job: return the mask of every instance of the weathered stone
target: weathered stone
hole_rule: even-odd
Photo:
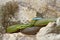
[[[19,12],[18,12],[19,14],[17,14],[19,18],[17,19],[20,20],[22,23],[29,23],[26,21],[31,20],[33,17],[36,17],[36,15],[37,13],[36,12],[41,13],[40,15],[42,15],[44,18],[55,18],[55,17],[59,17],[60,16],[59,12],[60,13],[59,9],[60,10],[60,7],[59,7],[60,4],[59,3],[60,1],[59,0],[18,0],[19,1],[15,0],[16,1],[18,2],[20,7],[19,8],[20,8]],[[5,2],[1,1],[2,4],[7,2],[6,0]],[[19,15],[21,15],[20,17]],[[31,14],[33,14],[31,15]],[[22,17],[22,16],[24,16]],[[8,0],[9,1],[9,0]],[[51,14],[52,14],[52,15]],[[33,16],[32,16],[33,15]],[[21,18],[20,18],[21,17]]]
[[[37,13],[36,12],[41,13],[41,14],[44,18],[54,18],[54,17],[59,17],[60,16],[60,0],[18,0],[18,2],[20,2],[19,6],[21,9],[19,9],[19,12],[17,12],[17,20],[20,20],[22,23],[25,23],[26,22],[27,23],[27,20],[31,20],[32,18],[35,17]],[[57,32],[54,33],[50,33],[52,31],[52,29],[54,29],[55,26],[54,27],[52,27],[54,25],[54,23],[50,23],[50,24],[48,24],[49,26],[47,26],[41,29],[40,29],[40,32],[37,33],[37,38],[38,40],[60,40],[60,34],[56,34]],[[4,36],[3,36],[3,40],[16,40],[16,39],[19,39],[20,40],[20,36],[18,38],[16,38],[17,36],[12,34],[4,34]],[[0,5],[5,4],[7,2],[11,0],[0,0]],[[25,37],[24,35],[23,38],[21,37],[22,39],[21,40],[31,40],[31,38],[30,37]],[[14,17],[13,20],[16,21]],[[33,37],[32,37],[32,40],[33,40]],[[21,12],[22,14],[20,14]],[[20,15],[22,15],[21,17]],[[42,34],[43,36],[41,36]],[[16,37],[13,36],[16,36]],[[51,36],[49,37],[49,36]],[[23,38],[25,38],[23,39]],[[28,38],[26,39],[26,38]],[[32,14],[33,14],[33,15]],[[34,16],[33,15],[34,15]],[[16,16],[15,16],[16,17]],[[32,17],[31,16],[32,16]],[[23,18],[22,18],[23,17]],[[21,19],[20,18],[21,18]],[[48,31],[49,30],[49,31]],[[56,31],[56,30],[55,30]],[[8,38],[8,39],[7,39]],[[35,40],[35,39],[34,39]]]
[[[20,0],[20,2],[23,2],[27,4],[27,5],[31,5],[29,7],[32,9],[36,10],[37,12],[41,13],[41,16],[42,14],[44,18],[53,18],[51,17],[55,18],[53,17],[59,17],[60,13],[59,15],[60,11],[59,13],[60,9],[60,1],[58,0]],[[52,14],[54,15],[51,15]]]
[[[20,33],[16,33],[10,34],[6,33],[8,34],[3,34],[3,38],[1,39],[6,40],[36,40],[35,35],[27,35]]]
[[[32,9],[30,9],[27,7],[26,7],[19,5],[19,12],[17,12],[16,16],[17,14],[17,21],[18,19],[21,23],[25,23],[23,24],[27,23],[32,20],[32,18],[36,17],[36,11]]]
[[[30,35],[37,35],[35,34],[39,31],[40,27],[30,27],[26,28],[20,31],[22,32],[22,33]]]
[[[49,18],[54,17],[52,18],[56,17],[59,17],[60,16],[59,12],[60,14],[60,1],[58,0],[14,0],[18,2],[19,2],[21,6],[29,7],[31,9],[37,10],[35,11],[41,13],[41,16],[43,13],[43,17],[47,18],[47,17]],[[0,2],[2,3],[2,4],[7,2],[6,0],[4,3],[4,0]],[[52,14],[54,15],[49,15]],[[10,0],[8,0],[8,1],[9,1]],[[48,11],[49,11],[49,12],[48,13]],[[47,15],[47,16],[46,17],[46,15]]]
[[[37,40],[60,40],[60,33],[56,27],[56,23],[55,22],[51,22],[45,27],[41,28],[39,32],[38,32],[36,36]],[[59,28],[59,30],[60,30],[60,29]]]

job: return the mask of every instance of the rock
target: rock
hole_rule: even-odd
[[[60,17],[58,17],[56,22],[57,26],[60,26]]]
[[[18,21],[19,22],[25,23],[24,24],[29,22],[32,18],[36,17],[36,16],[38,13],[44,17],[42,18],[52,18],[59,17],[60,16],[59,12],[60,14],[60,8],[59,4],[60,6],[59,2],[60,2],[59,0],[17,0],[19,1],[15,0],[13,1],[17,1],[19,6],[19,11],[14,14],[16,14],[13,19],[13,20],[17,20],[14,22]],[[2,5],[3,4],[5,3],[6,5],[6,2],[12,1],[10,0],[6,1],[8,0],[2,0],[4,1],[0,1]],[[31,16],[31,14],[32,14],[32,15]],[[51,16],[51,14],[52,14],[52,15]],[[12,20],[12,19],[11,18],[11,20]]]
[[[48,23],[49,24],[45,27],[41,28],[37,34],[35,35],[37,36],[33,35],[28,35],[21,33],[16,33],[8,34],[10,33],[3,34],[3,35],[2,39],[5,40],[60,40],[60,32],[58,31],[57,30],[56,26],[56,22],[52,22]]]
[[[0,7],[0,40],[2,40],[3,33],[5,33],[5,30],[3,26],[2,25],[2,15],[1,10],[2,12],[1,8],[1,4]],[[1,1],[2,0],[0,0],[0,1]]]
[[[41,14],[39,15],[41,15],[45,18],[50,18],[54,17],[52,18],[59,17],[60,13],[59,15],[60,11],[60,1],[58,0],[20,0],[18,1],[26,4],[30,6],[27,6],[31,9],[37,10],[35,11]],[[52,14],[52,15],[51,16],[51,14]],[[56,16],[56,14],[57,14],[57,15]]]
[[[5,30],[2,24],[2,16],[3,14],[1,12],[2,12],[1,7],[0,5],[0,32],[1,33],[5,33]]]
[[[50,18],[54,17],[52,18],[59,17],[60,13],[59,15],[60,11],[59,13],[60,9],[60,1],[58,0],[20,0],[20,2],[23,2],[27,4],[27,5],[31,5],[29,7],[32,9],[37,10],[35,11],[40,13],[40,15],[41,15],[45,18]],[[51,16],[51,14],[52,14],[52,15]],[[56,16],[56,14],[57,14],[57,15]]]
[[[34,35],[39,31],[40,27],[29,27],[27,28],[26,28],[20,31],[22,32],[22,33],[30,35]]]
[[[45,18],[50,18],[54,17],[52,18],[59,17],[60,13],[59,15],[60,11],[59,13],[60,9],[60,1],[58,0],[20,0],[20,2],[24,3],[30,6],[27,6],[31,9],[37,10],[35,11],[41,14],[39,15],[41,15]],[[52,14],[52,15],[51,16],[51,14]],[[57,15],[56,16],[56,14],[57,14]]]
[[[0,33],[0,40],[2,40],[3,35],[4,34]]]
[[[24,24],[29,23],[32,19],[32,18],[36,17],[36,11],[32,9],[30,9],[27,7],[26,7],[19,5],[19,12],[17,12],[16,16],[17,14],[17,20],[18,20],[22,23]]]
[[[3,9],[2,9],[3,11],[2,12],[4,17],[5,17],[5,20],[7,20],[7,21],[5,21],[6,23],[5,25],[7,24],[9,25],[9,24],[13,24],[14,25],[16,23],[16,24],[23,23],[23,24],[29,23],[29,21],[31,21],[32,20],[32,18],[36,17],[36,11],[32,9],[31,9],[25,5],[22,5],[22,3],[18,4],[18,2],[15,2],[15,1],[9,1],[5,3],[5,5],[3,6]],[[9,15],[6,15],[6,13],[8,11],[8,13],[7,14],[9,14]],[[12,9],[10,9],[12,5]],[[23,4],[25,3],[23,2]],[[10,11],[12,12],[10,13]],[[5,13],[4,10],[5,10]],[[8,8],[10,8],[8,9]],[[15,11],[15,10],[17,10]],[[13,15],[14,14],[14,16]],[[7,16],[9,16],[7,17]],[[9,7],[8,6],[9,6]],[[14,13],[13,13],[14,12]],[[11,14],[12,13],[12,14]],[[9,21],[9,22],[8,22]],[[7,22],[8,22],[8,23]],[[10,23],[9,23],[10,22]]]
[[[41,13],[40,9],[41,10],[45,11],[46,6],[45,5],[47,4],[47,0],[19,0],[19,2],[22,2],[31,6],[28,6],[32,9],[33,9],[39,12],[40,11]]]
[[[44,6],[48,8],[45,8],[45,12],[42,10],[41,10],[43,14],[43,17],[46,18],[52,18],[59,17],[60,13],[59,15],[60,11],[59,13],[60,9],[60,5],[59,7],[60,3],[60,1],[58,0],[41,0],[46,2],[41,4],[43,4],[47,3],[48,4],[41,7],[44,7]],[[43,8],[39,8],[41,9]],[[59,1],[59,2],[58,3],[58,1]],[[51,14],[52,14],[52,15],[51,16]]]
[[[60,1],[58,0],[13,0],[16,1],[20,4],[18,5],[20,5],[28,8],[34,10],[44,17],[45,18],[52,18],[59,17],[60,16],[59,12],[60,14]],[[7,2],[12,0],[5,1],[7,0],[2,0],[4,1],[0,1],[1,3],[2,4]],[[37,14],[37,13],[36,12],[36,14]],[[52,14],[52,15],[51,16],[51,14]],[[57,14],[57,15],[56,16],[56,14]]]
[[[36,40],[35,35],[29,35],[31,36],[20,33],[15,33],[11,34],[5,33],[7,34],[3,34],[3,38],[1,39],[6,40],[35,40],[35,38]]]
[[[38,32],[36,36],[37,40],[60,40],[60,35],[59,30],[58,32],[56,28],[55,30],[56,26],[56,23],[55,22],[51,22],[45,27],[41,28],[39,32]]]

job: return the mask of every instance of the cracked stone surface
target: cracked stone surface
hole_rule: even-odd
[[[8,34],[3,34],[3,35],[2,39],[5,40],[36,40],[35,35],[27,35],[20,33],[16,33],[10,34],[6,33]]]

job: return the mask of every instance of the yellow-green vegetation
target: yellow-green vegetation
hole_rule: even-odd
[[[12,33],[10,32],[14,32],[20,29],[17,27],[20,27],[20,25],[14,25],[12,26],[11,26],[7,28],[7,32]]]
[[[45,26],[46,25],[50,22],[57,21],[54,19],[40,19],[42,20],[36,20],[38,21],[34,20],[33,20],[28,24],[22,24],[21,26],[21,24],[10,26],[7,28],[7,32],[10,33],[18,31],[16,30],[24,29],[28,27],[30,27],[37,26],[38,28],[38,26],[41,27]]]
[[[37,22],[33,25],[35,26],[39,26],[40,27],[45,26],[50,22],[56,21],[56,19],[44,19],[40,20],[36,21]]]
[[[10,33],[15,32],[20,29],[24,29],[28,27],[32,27],[34,25],[35,21],[30,22],[32,23],[26,24],[19,24],[7,27],[7,32]]]
[[[7,28],[7,32],[10,33],[15,32],[20,29],[23,29],[29,27],[29,25],[23,25],[17,24],[19,25],[14,25]]]

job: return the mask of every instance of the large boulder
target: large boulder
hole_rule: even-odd
[[[24,4],[29,6],[26,6],[32,9],[37,10],[35,11],[41,14],[39,15],[41,15],[45,18],[53,18],[51,17],[55,18],[53,17],[59,17],[60,16],[59,12],[60,14],[60,0],[19,0],[19,2]],[[51,14],[52,14],[52,15],[51,16]]]
[[[12,21],[12,19],[16,22],[15,20],[20,20],[17,22],[21,21],[20,22],[24,23],[24,24],[29,22],[32,18],[36,17],[37,13],[38,14],[43,17],[46,18],[52,18],[59,17],[60,16],[59,12],[60,14],[60,5],[59,7],[60,3],[59,4],[60,1],[58,0],[15,0],[13,1],[17,1],[19,6],[19,11],[17,12],[16,13],[15,17],[11,19]],[[3,4],[7,4],[5,3],[13,0],[2,0],[4,1],[0,1],[2,6],[2,4]],[[51,14],[52,14],[52,15],[51,16]],[[16,16],[17,16],[17,17],[16,18]]]
[[[11,34],[7,33],[5,34],[3,34],[2,40],[36,40],[35,35],[27,35],[20,33],[15,33]]]
[[[48,25],[47,26],[40,29],[40,30],[36,35],[37,40],[60,40],[60,20],[59,22],[60,18],[58,18],[56,22],[52,22],[48,23]]]

